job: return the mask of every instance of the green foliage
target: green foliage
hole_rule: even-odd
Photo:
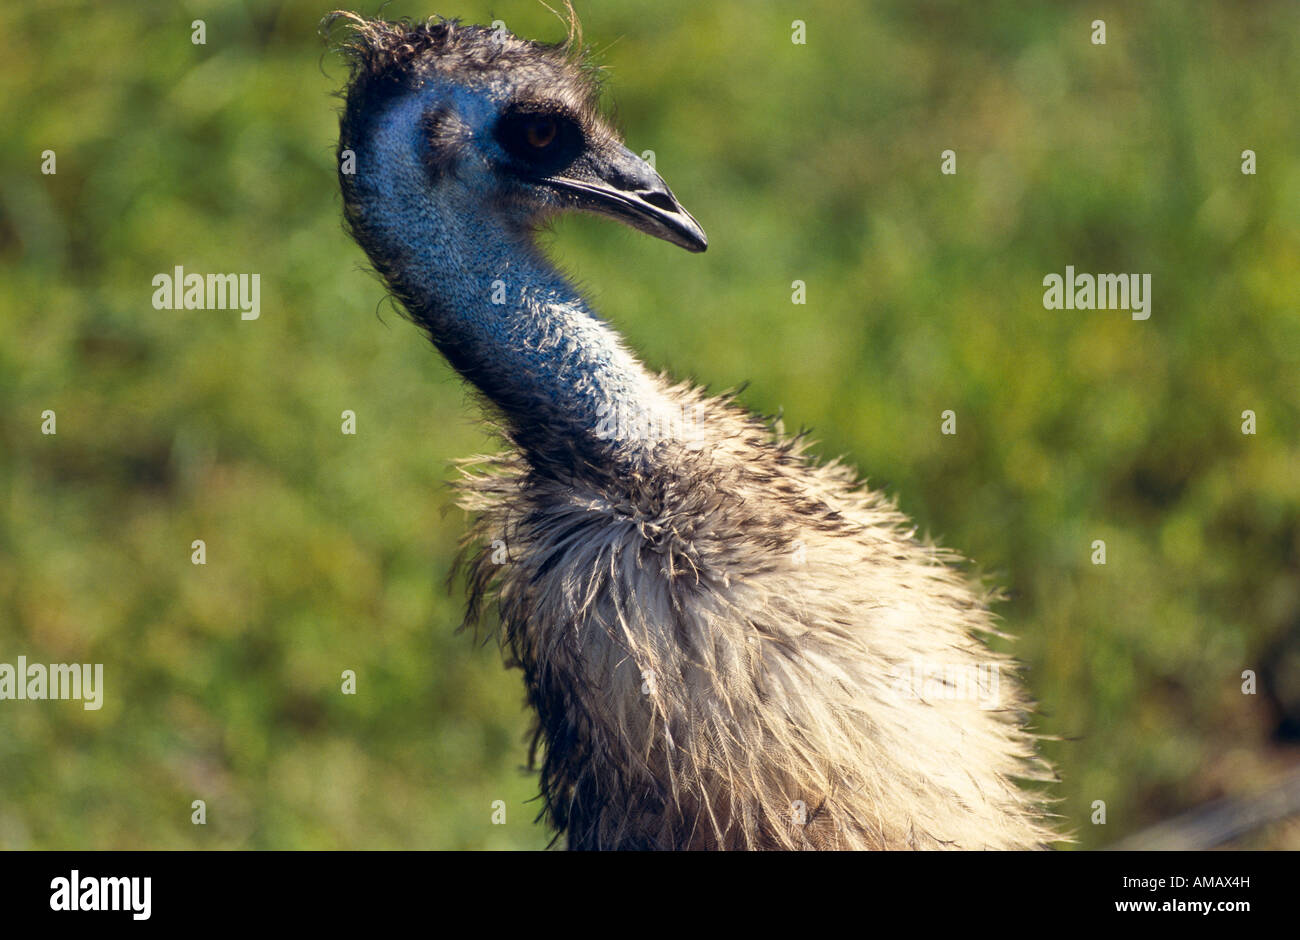
[[[1286,759],[1267,698],[1240,694],[1242,669],[1259,669],[1300,634],[1300,314],[1297,7],[1293,3],[999,4],[623,0],[579,7],[633,150],[654,149],[659,170],[710,234],[710,252],[698,258],[599,220],[567,219],[544,241],[651,364],[720,389],[749,381],[745,403],[813,430],[824,455],[844,454],[944,543],[973,557],[1010,596],[1000,609],[1043,711],[1038,723],[1062,777],[1060,812],[1083,846],[1101,846],[1218,793],[1253,787]],[[341,66],[315,32],[324,8],[312,5],[95,3],[0,12],[0,581],[0,661],[104,662],[105,706],[0,701],[0,847],[543,847],[517,673],[503,672],[496,646],[457,632],[462,600],[444,584],[465,518],[450,506],[451,459],[494,447],[450,369],[388,305],[341,227],[333,155]],[[261,273],[263,315],[152,309],[152,277],[174,268]],[[1070,265],[1084,272],[1151,272],[1154,298],[1148,322],[1114,311],[1044,310],[1041,279]],[[538,2],[513,0],[440,11],[553,40],[565,30]],[[427,7],[395,2],[384,15],[428,15]],[[1088,42],[1094,18],[1107,20],[1108,45]],[[358,695],[340,695],[343,669],[357,671]],[[208,825],[190,825],[193,799],[207,801]],[[956,437],[938,434],[943,410],[958,414]],[[940,153],[956,150],[958,174],[940,175]],[[1107,827],[1088,824],[1096,799],[1107,801]],[[57,412],[58,435],[39,434],[43,410]],[[355,438],[339,433],[345,408],[359,415]],[[190,44],[190,22],[204,18],[208,44]],[[1258,152],[1258,175],[1239,172],[1244,149]],[[807,45],[790,43],[794,16],[807,22]],[[1093,539],[1107,541],[1107,565],[1090,564]],[[1258,414],[1258,435],[1239,433],[1244,409]],[[192,540],[206,540],[207,565],[190,564]],[[57,151],[57,176],[39,173],[44,150]],[[790,304],[793,280],[807,282],[807,305]],[[490,824],[494,800],[506,802],[507,825]]]

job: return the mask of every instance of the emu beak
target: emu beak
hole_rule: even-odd
[[[589,151],[568,167],[562,175],[551,177],[547,182],[570,197],[574,207],[615,218],[639,230],[693,252],[703,252],[708,246],[707,238],[701,226],[678,201],[661,177],[645,161],[622,145],[615,142],[605,147]]]

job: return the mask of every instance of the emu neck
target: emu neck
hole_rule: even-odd
[[[433,178],[419,158],[418,100],[397,106],[379,121],[354,177],[344,179],[346,210],[359,240],[399,298],[454,367],[500,410],[516,443],[534,456],[615,467],[627,461],[639,462],[672,423],[666,389],[623,346],[615,331],[592,313],[575,288],[553,269],[533,243],[531,234],[488,194],[477,192],[461,179]]]
[[[659,414],[668,406],[660,385],[624,347],[615,331],[594,315],[572,285],[551,268],[526,233],[513,233],[474,217],[453,212],[450,223],[407,264],[401,284],[409,308],[453,367],[500,409],[517,443],[534,452],[578,451],[587,455],[618,453],[631,459],[644,449],[645,435],[638,430],[643,416]]]

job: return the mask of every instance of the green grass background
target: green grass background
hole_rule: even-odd
[[[619,0],[578,6],[630,147],[655,150],[660,171],[710,234],[709,253],[696,257],[600,220],[563,220],[545,242],[651,365],[722,388],[750,381],[743,402],[813,429],[823,455],[845,455],[938,539],[972,557],[1010,594],[1002,608],[1060,770],[1060,811],[1083,847],[1098,847],[1220,794],[1252,791],[1298,758],[1279,722],[1300,708],[1300,233],[1300,8],[1292,2],[1182,4]],[[496,647],[455,632],[462,599],[444,585],[464,516],[450,507],[450,460],[494,447],[450,369],[391,308],[342,229],[333,155],[342,67],[317,34],[321,3],[7,3],[0,10],[0,631],[0,661],[104,662],[105,706],[0,701],[0,846],[10,848],[542,848],[525,756],[521,679],[502,670]],[[175,267],[262,275],[262,318],[244,323],[234,311],[154,311],[150,278]],[[1154,298],[1149,322],[1119,312],[1043,310],[1041,278],[1070,264],[1082,272],[1151,272]],[[535,0],[462,1],[447,7],[392,3],[385,16],[451,14],[553,41],[565,31]],[[1264,695],[1241,694],[1242,669],[1273,670]],[[1280,826],[1249,844],[1300,845],[1295,827]],[[341,670],[357,670],[359,695],[339,694]],[[940,175],[940,151],[957,151],[958,175]],[[944,409],[958,413],[956,437],[938,434]],[[193,539],[207,541],[207,566],[189,563]],[[190,824],[192,800],[207,801],[207,826]],[[358,435],[340,434],[342,410],[358,413]],[[1242,410],[1257,412],[1259,434],[1240,434]],[[1258,175],[1239,172],[1245,148],[1258,152]],[[1108,44],[1089,42],[1094,18],[1107,21]],[[39,433],[43,410],[57,412],[57,436]],[[1096,538],[1107,540],[1108,565],[1089,563]],[[207,21],[207,45],[190,44],[194,18]],[[807,305],[790,304],[792,280],[807,282]],[[57,151],[57,176],[38,171],[45,149]],[[791,20],[807,22],[807,45],[791,44]],[[1106,801],[1107,825],[1090,824],[1092,801]],[[490,824],[494,800],[506,801],[507,825]]]

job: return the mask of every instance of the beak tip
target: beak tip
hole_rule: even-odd
[[[683,233],[683,237],[677,242],[680,246],[693,253],[702,253],[706,251],[709,243],[707,236],[701,227],[691,218],[692,225]]]

